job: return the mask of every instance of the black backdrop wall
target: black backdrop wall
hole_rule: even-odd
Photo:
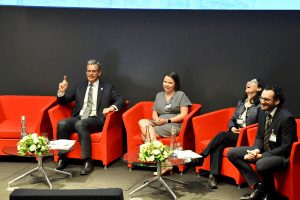
[[[218,11],[142,10],[109,10],[75,9],[8,7],[0,7],[0,78],[1,82],[0,95],[43,95],[56,96],[58,85],[66,74],[70,89],[80,80],[85,80],[86,61],[90,59],[98,59],[102,65],[102,74],[100,79],[113,84],[118,92],[130,101],[129,108],[140,101],[154,100],[156,93],[162,90],[162,82],[163,76],[167,71],[174,70],[180,75],[182,89],[193,103],[198,103],[203,105],[201,114],[228,107],[235,107],[238,100],[244,92],[246,82],[257,77],[268,83],[276,83],[284,89],[286,96],[285,107],[292,111],[296,118],[300,118],[299,102],[300,98],[299,70],[300,62],[300,15],[298,11]]]

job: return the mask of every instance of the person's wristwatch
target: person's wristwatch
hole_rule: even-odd
[[[168,123],[171,123],[171,119],[168,119]]]

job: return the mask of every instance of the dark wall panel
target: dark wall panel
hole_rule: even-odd
[[[257,77],[262,79],[267,83],[275,83],[283,87],[286,95],[285,107],[292,111],[296,117],[300,119],[300,111],[297,106],[300,99],[299,71],[300,61],[300,15],[298,11],[219,11],[141,10],[110,10],[76,9],[0,7],[0,55],[1,79],[0,95],[56,95],[58,85],[66,74],[70,89],[80,80],[85,80],[85,64],[87,60],[94,58],[100,61],[102,65],[102,72],[101,79],[113,84],[118,92],[130,101],[129,108],[140,101],[154,100],[156,93],[162,90],[162,83],[163,75],[168,71],[173,70],[179,73],[181,81],[182,89],[194,103],[199,103],[203,105],[201,114],[228,107],[234,107],[244,91],[246,81]]]

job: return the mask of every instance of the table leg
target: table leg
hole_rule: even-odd
[[[160,177],[165,180],[171,181],[182,184],[189,185],[189,183],[177,180],[172,179],[162,176]],[[145,183],[152,179],[153,178],[155,177],[151,177],[151,178],[145,180],[144,183]]]
[[[59,173],[65,174],[70,176],[70,178],[72,178],[72,174],[67,172],[54,169],[46,167],[44,168],[43,170],[43,159],[40,155],[38,158],[38,167],[35,168],[29,171],[13,180],[8,183],[8,187],[10,187],[11,183],[12,183],[18,180],[35,171],[41,171],[43,174],[50,188],[51,189],[52,189],[52,185],[47,176],[45,172],[44,171],[44,170],[45,169],[53,171]]]
[[[52,189],[52,185],[49,180],[46,174],[43,169],[42,167],[40,170],[43,174],[46,180],[47,181],[50,188],[51,189]]]
[[[176,199],[178,198],[176,196],[173,192],[161,177],[159,177],[158,180],[166,187],[169,192],[170,193],[171,193],[175,200]]]
[[[10,187],[11,183],[12,183],[20,179],[33,172],[39,169],[39,167],[37,167],[27,172],[20,176],[9,182],[8,183],[8,187]]]
[[[149,182],[147,182],[141,186],[130,193],[129,194],[129,195],[131,199],[131,195],[135,192],[140,190],[146,187],[147,186],[148,186],[153,182],[157,180],[162,184],[164,185],[164,186],[173,197],[175,199],[177,199],[176,195],[173,192],[163,179],[169,180],[172,181],[183,184],[189,185],[188,183],[180,181],[167,178],[161,176],[161,164],[159,161],[157,164],[157,176],[153,178],[152,178],[145,180]]]
[[[68,172],[63,171],[51,168],[45,167],[43,168],[54,172],[55,172],[68,175],[71,177],[69,178],[72,178],[72,174]]]
[[[154,178],[150,180],[148,180],[150,181],[146,183],[141,186],[133,191],[129,193],[130,199],[131,197],[131,195],[136,192],[144,188],[149,185],[153,182],[159,179],[156,177]]]
[[[164,177],[162,177],[163,179],[171,181],[178,183],[185,184],[185,185],[189,185],[189,183],[184,182],[177,180],[172,179]]]

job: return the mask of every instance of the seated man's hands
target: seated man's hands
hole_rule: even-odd
[[[112,106],[108,108],[104,108],[103,111],[103,115],[105,116],[109,113],[114,111],[115,109],[116,108]]]
[[[60,94],[66,91],[67,87],[68,87],[68,83],[66,79],[66,76],[64,76],[64,80],[59,84],[59,92],[58,93]]]
[[[252,150],[247,150],[247,153],[249,153],[244,156],[244,160],[246,160],[252,162],[256,161],[261,158],[262,158],[262,154],[261,156],[260,151],[259,149],[256,149]]]
[[[232,127],[231,130],[233,133],[238,133],[236,134],[240,133],[240,130],[242,129],[238,128],[238,129],[234,127]]]

